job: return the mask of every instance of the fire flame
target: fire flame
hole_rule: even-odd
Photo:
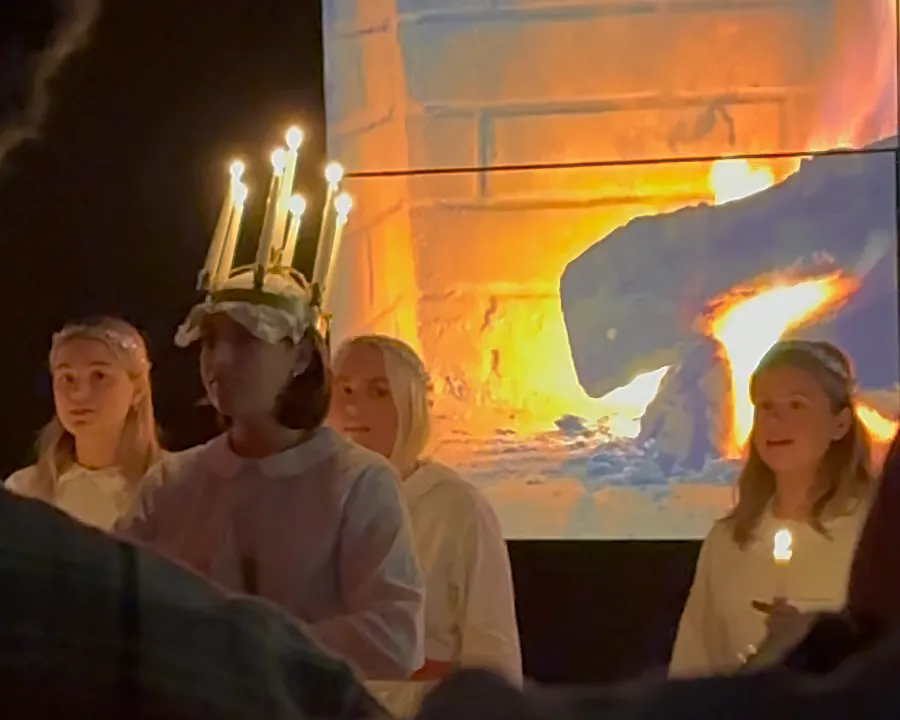
[[[714,197],[716,205],[720,205],[747,197],[769,188],[775,183],[774,173],[767,167],[761,167],[753,168],[747,160],[732,158],[716,160],[712,165],[708,179],[709,185]]]
[[[832,273],[793,282],[775,280],[765,286],[733,291],[717,302],[708,322],[707,331],[721,343],[731,371],[731,390],[734,401],[734,414],[725,455],[732,458],[740,457],[746,444],[753,423],[753,409],[749,392],[750,376],[768,350],[786,333],[807,324],[843,303],[856,288],[856,280],[840,273]],[[877,442],[889,442],[897,428],[897,423],[883,416],[874,409],[863,404],[857,404],[857,414]]]
[[[843,302],[855,288],[855,282],[839,274],[835,273],[790,284],[776,281],[768,287],[733,292],[718,302],[709,324],[709,332],[721,343],[731,371],[731,389],[734,402],[734,416],[726,453],[730,457],[739,457],[749,435],[753,419],[753,409],[749,393],[749,378],[768,350],[787,332],[807,323]]]

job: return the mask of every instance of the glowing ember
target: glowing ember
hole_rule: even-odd
[[[843,302],[855,288],[855,281],[839,274],[835,273],[789,284],[784,282],[731,294],[718,302],[709,321],[707,330],[722,344],[731,372],[731,386],[734,402],[734,416],[728,444],[723,453],[730,457],[739,457],[749,435],[753,417],[753,410],[749,394],[749,378],[764,355],[784,333],[810,322]]]
[[[769,188],[776,182],[773,172],[769,168],[763,167],[754,169],[747,160],[739,159],[720,159],[713,163],[708,179],[709,186],[714,196],[716,205],[720,205],[747,197]]]

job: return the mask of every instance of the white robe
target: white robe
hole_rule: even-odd
[[[507,548],[499,522],[493,510],[477,489],[449,468],[437,463],[427,462],[402,483],[402,490],[410,512],[419,560],[426,580],[425,627],[425,660],[442,661],[469,668],[487,668],[498,672],[516,685],[522,684],[522,664],[511,571]],[[397,717],[412,717],[431,683],[369,683],[369,690]]]
[[[116,469],[92,470],[74,463],[60,475],[53,497],[50,503],[80,521],[106,531],[110,530],[119,519],[128,512],[132,499],[132,491],[126,478]],[[14,473],[6,480],[5,487],[19,495],[37,497],[37,466],[29,466]]]
[[[771,602],[775,597],[782,597],[803,612],[812,613],[840,610],[844,606],[853,554],[867,514],[868,504],[861,504],[854,513],[824,523],[831,537],[821,534],[806,523],[779,520],[769,513],[764,514],[756,533],[756,540],[741,550],[734,541],[727,521],[720,521],[713,526],[701,549],[693,583],[679,625],[669,672],[676,676],[699,676],[734,672],[761,647],[766,635],[767,616],[751,607],[753,601]],[[792,558],[786,566],[778,567],[773,560],[774,535],[782,527],[792,532]]]
[[[492,508],[475,487],[442,464],[427,462],[402,483],[402,491],[410,512],[419,559],[426,582],[425,625],[425,659],[449,662],[465,667],[488,668],[503,674],[510,681],[520,684],[522,680],[521,653],[509,556],[500,525]]]
[[[119,528],[126,535],[188,565],[228,589],[255,594],[272,601],[303,622],[322,646],[351,663],[364,678],[403,679],[422,666],[423,583],[413,548],[408,517],[399,494],[396,474],[382,458],[345,440],[329,428],[321,428],[310,440],[286,451],[260,460],[242,459],[231,450],[225,434],[201,446],[168,457],[148,475],[133,516]]]

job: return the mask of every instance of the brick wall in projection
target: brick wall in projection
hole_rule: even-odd
[[[591,400],[576,377],[561,307],[560,280],[567,265],[608,234],[638,216],[654,215],[716,199],[710,181],[711,161],[640,165],[633,162],[661,158],[714,158],[737,153],[804,152],[820,142],[823,91],[838,62],[836,26],[851,26],[848,0],[325,0],[326,79],[330,150],[352,173],[597,161],[633,163],[605,167],[409,175],[350,180],[357,210],[344,242],[335,308],[337,338],[361,331],[389,332],[410,341],[422,354],[435,381],[435,405],[445,456],[456,461],[504,433],[524,438],[553,428],[560,416],[590,414]],[[796,168],[789,163],[767,162],[776,183]],[[552,522],[532,534],[561,532]]]
[[[352,170],[466,167],[594,159],[617,160],[805,148],[813,109],[819,15],[809,2],[623,2],[619,0],[562,3],[478,0],[347,0],[329,5],[329,105],[333,152]],[[354,331],[363,326],[397,331],[420,346],[436,375],[466,399],[469,430],[490,432],[513,411],[526,424],[532,410],[540,423],[565,407],[554,374],[570,372],[559,308],[559,278],[566,264],[600,237],[632,217],[708,197],[708,163],[679,166],[455,175],[360,181],[356,185],[360,211],[345,244],[356,260],[341,267],[352,273]],[[558,357],[524,367],[519,358],[547,353],[547,346],[560,348]]]

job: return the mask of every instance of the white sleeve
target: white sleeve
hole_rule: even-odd
[[[679,624],[669,668],[669,676],[682,677],[694,677],[711,675],[720,670],[715,661],[716,634],[718,629],[711,595],[712,581],[711,556],[714,549],[716,530],[715,527],[701,547],[693,581]]]
[[[388,466],[373,466],[366,469],[351,491],[345,506],[339,545],[338,572],[343,604],[342,614],[310,625],[312,632],[325,648],[352,662],[365,678],[383,680],[406,679],[422,665],[424,637],[424,584],[415,553],[408,515],[400,496],[397,478]]]
[[[511,569],[506,543],[498,520],[491,507],[483,499],[472,508],[474,514],[460,541],[455,582],[461,590],[461,645],[460,662],[463,667],[490,669],[500,673],[516,686],[522,684],[522,662]]]
[[[7,478],[4,484],[5,488],[17,494],[31,497],[35,492],[34,483],[37,475],[35,466],[29,466],[15,472]]]

